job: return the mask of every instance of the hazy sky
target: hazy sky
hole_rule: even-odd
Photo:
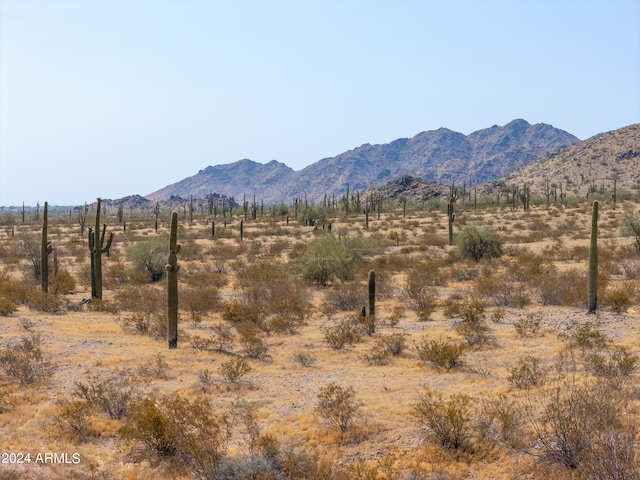
[[[0,205],[44,203],[70,205],[133,194],[145,195],[211,166],[247,158],[263,163],[276,159],[298,170],[316,161],[368,143],[384,143],[443,126],[465,134],[518,118],[559,127],[582,139],[640,121],[640,0],[377,1],[189,0],[0,0]]]

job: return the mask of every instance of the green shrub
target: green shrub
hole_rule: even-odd
[[[147,276],[148,281],[156,282],[162,279],[166,274],[166,262],[168,239],[166,236],[155,236],[136,242],[133,245],[127,248],[126,253],[128,259],[133,265],[134,271],[139,272],[144,272]]]
[[[479,227],[472,226],[468,226],[456,237],[456,246],[458,254],[461,258],[469,257],[478,262],[483,258],[500,257],[502,254],[502,247],[503,241],[492,229],[483,226]]]

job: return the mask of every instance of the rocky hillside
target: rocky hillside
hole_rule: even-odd
[[[640,124],[634,124],[623,128],[599,134],[554,153],[547,154],[536,161],[503,177],[499,180],[507,185],[529,183],[533,192],[542,193],[544,189],[544,183],[547,178],[550,184],[560,185],[571,194],[583,196],[592,188],[601,189],[604,182],[604,190],[612,190],[613,178],[617,177],[617,188],[636,191],[640,186]]]
[[[299,171],[295,171],[285,165],[274,160],[264,165],[248,160],[242,160],[234,163],[207,167],[195,175],[147,195],[147,199],[162,200],[173,196],[188,197],[203,197],[212,191],[241,199],[245,193],[249,198],[254,196],[268,203],[290,201],[292,197],[303,195],[318,200],[324,195],[341,195],[350,186],[351,191],[362,190],[407,175],[416,176],[435,182],[478,183],[493,180],[529,163],[548,152],[562,148],[579,141],[575,136],[546,124],[531,125],[523,120],[515,120],[504,126],[495,126],[475,132],[467,136],[445,128],[421,133],[412,138],[399,139],[387,144],[372,145],[366,144],[337,156],[323,159]]]

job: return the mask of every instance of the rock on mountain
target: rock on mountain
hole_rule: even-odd
[[[367,144],[333,157],[323,159],[299,171],[295,171],[285,165],[274,160],[264,165],[247,159],[230,164],[211,166],[190,177],[150,194],[146,198],[160,200],[168,198],[172,195],[202,197],[211,192],[215,192],[239,198],[246,194],[248,198],[253,196],[268,203],[289,202],[292,197],[304,195],[317,201],[325,195],[341,195],[349,184],[351,191],[363,190],[405,175],[416,176],[432,181],[474,184],[495,179],[542,156],[548,151],[565,147],[579,141],[575,136],[546,124],[531,125],[523,120],[515,120],[504,126],[495,126],[466,135],[445,128],[423,132],[411,138],[402,138],[387,144],[371,145]]]

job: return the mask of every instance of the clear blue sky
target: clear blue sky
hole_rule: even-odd
[[[369,1],[93,0],[0,0],[0,205],[44,203],[70,205],[133,194],[147,194],[196,173],[207,166],[248,158],[263,163],[276,159],[298,170],[316,161],[368,143],[384,143],[443,126],[465,134],[521,117],[531,123],[547,123],[583,138],[640,121],[640,0]]]

